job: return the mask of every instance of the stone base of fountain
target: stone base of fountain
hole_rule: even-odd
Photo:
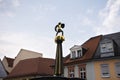
[[[38,78],[34,78],[30,80],[86,80],[84,79],[76,78],[72,78],[60,77],[42,77]]]

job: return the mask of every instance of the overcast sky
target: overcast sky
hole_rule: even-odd
[[[72,46],[77,45],[81,45],[87,40],[92,37],[103,34],[103,35],[118,32],[120,31],[120,0],[0,0],[0,57],[2,60],[3,56],[5,56],[13,58],[17,55],[21,48],[38,52],[43,53],[43,57],[55,58],[56,50],[56,45],[54,41],[55,36],[56,32],[54,30],[55,25],[59,22],[65,23],[64,33],[65,37],[65,42],[63,42],[63,56],[64,56],[68,55],[70,51],[69,50]]]

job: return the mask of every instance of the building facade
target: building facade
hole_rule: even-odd
[[[71,48],[70,49],[70,54],[67,56],[66,56],[64,64],[64,76],[67,77],[77,77],[82,78],[88,80],[120,80],[120,32],[116,33],[106,35],[102,35],[95,37],[93,37],[88,40],[82,45],[81,46],[77,45],[76,45]]]
[[[64,76],[67,77],[75,77],[87,80],[94,80],[95,76],[94,74],[90,74],[92,73],[90,72],[94,70],[93,66],[93,62],[91,62],[91,60],[95,52],[100,40],[102,36],[95,36],[97,37],[93,37],[88,40],[83,44],[81,45],[75,45],[71,48],[70,49],[70,54],[67,56],[66,57],[64,61]],[[94,43],[96,44],[93,44]]]
[[[94,65],[95,76],[95,80],[120,80],[120,32],[112,34],[104,35],[99,43],[99,44],[97,48],[96,52],[93,57]]]

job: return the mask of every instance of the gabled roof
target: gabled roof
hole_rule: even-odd
[[[11,58],[5,56],[6,59],[8,63],[8,67],[13,67],[14,60],[15,59]]]
[[[21,60],[33,58],[42,57],[42,53],[39,53],[34,51],[23,49],[21,49],[15,58],[13,67],[15,67],[16,64]]]
[[[65,58],[64,65],[75,64],[82,62],[88,61],[88,60],[92,59],[93,54],[95,53],[96,49],[98,46],[99,42],[101,39],[102,35],[94,37],[93,37],[88,40],[84,43],[85,44],[80,45],[88,50],[83,54],[85,55],[81,57],[76,59],[70,59],[70,54]]]
[[[26,54],[30,53],[28,54],[34,54],[35,55],[36,54],[42,57],[44,55],[41,53],[37,52],[25,49],[21,49],[15,58],[19,57],[19,55],[23,54],[21,55]]]
[[[7,78],[14,78],[18,77],[33,76],[38,76],[36,75],[41,76],[46,76],[53,75],[54,70],[50,67],[50,66],[54,64],[54,59],[44,58],[38,57],[40,58],[34,58],[22,60],[18,63],[8,76]]]
[[[69,49],[71,50],[74,49],[72,50],[77,49],[82,47],[79,45],[75,45]]]
[[[7,74],[3,65],[0,59],[0,78],[3,78],[7,76]]]

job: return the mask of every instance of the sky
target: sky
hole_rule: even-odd
[[[120,4],[120,0],[0,0],[0,56],[1,60],[4,56],[15,58],[21,49],[25,49],[41,53],[43,54],[43,57],[51,58],[55,58],[56,52],[56,43],[54,42],[56,31],[55,33],[54,27],[59,23],[57,22],[61,22],[65,24],[65,28],[63,29],[65,38],[65,40],[62,45],[63,45],[63,55],[64,57],[70,53],[70,48],[75,45],[81,45],[90,38],[99,35],[103,35],[108,34],[115,33],[120,31]]]

